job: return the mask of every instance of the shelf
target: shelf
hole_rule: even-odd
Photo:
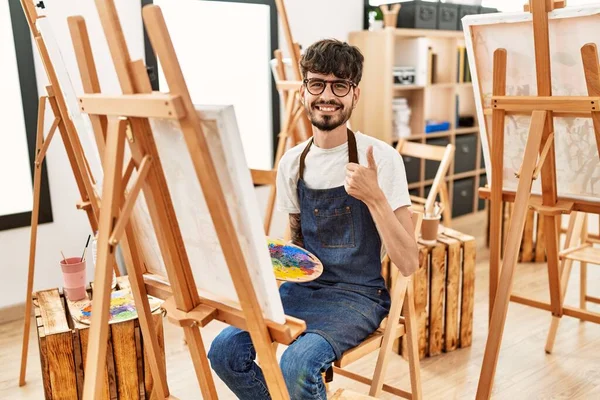
[[[423,29],[397,28],[394,31],[394,35],[397,37],[428,37],[447,38],[464,39],[464,32],[462,31],[451,30]]]
[[[398,84],[394,84],[393,87],[395,91],[412,90],[418,90],[423,89],[426,87],[422,85],[414,85]]]
[[[377,31],[367,31],[351,32],[348,42],[359,47],[365,56],[361,99],[352,117],[352,125],[361,131],[368,132],[395,147],[398,140],[433,144],[452,143],[469,147],[469,165],[463,165],[463,160],[455,157],[452,161],[449,173],[446,177],[451,205],[455,196],[455,184],[460,192],[468,187],[471,192],[467,198],[456,195],[464,204],[451,211],[461,215],[466,211],[478,212],[477,192],[481,174],[485,174],[485,169],[481,167],[480,140],[479,133],[482,127],[456,127],[456,115],[475,115],[476,108],[473,82],[457,82],[460,57],[459,46],[465,46],[465,34],[461,31],[447,31],[423,29],[390,28]],[[424,195],[425,189],[433,183],[432,174],[435,163],[421,159],[409,161],[411,183],[407,187],[413,192]],[[407,137],[396,138],[393,129],[394,110],[391,103],[395,98],[405,98],[411,110],[410,125],[412,134]],[[391,78],[394,66],[411,65],[424,76],[414,81],[420,84],[396,85]],[[450,121],[449,130],[425,133],[426,120]],[[427,79],[431,74],[430,50],[437,55],[434,83],[428,83]],[[458,161],[458,171],[465,171],[452,175]],[[467,171],[469,166],[476,167]]]
[[[456,135],[467,134],[471,133],[475,133],[479,131],[479,128],[477,127],[469,127],[465,128],[459,128],[454,131]]]
[[[442,83],[437,83],[429,84],[425,87],[434,89],[437,88],[453,88],[458,84],[451,82],[440,82]]]

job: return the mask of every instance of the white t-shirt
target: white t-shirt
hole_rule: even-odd
[[[378,183],[393,211],[403,206],[411,205],[403,160],[397,150],[385,142],[359,132],[355,132],[359,165],[368,165],[366,157],[367,148],[372,145],[374,158],[378,168]],[[346,172],[346,166],[348,162],[348,142],[331,149],[323,149],[318,147],[313,143],[305,159],[304,181],[310,189],[326,189],[343,186],[345,182]],[[277,206],[280,211],[291,214],[301,213],[297,193],[297,185],[300,157],[310,139],[287,151],[280,160],[277,176]]]

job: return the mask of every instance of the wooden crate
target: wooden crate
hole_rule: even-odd
[[[89,326],[73,320],[70,315],[68,301],[57,288],[34,293],[34,309],[37,326],[39,350],[44,391],[46,400],[77,400],[82,399],[84,370],[89,330]],[[143,345],[139,321],[136,319],[123,322],[110,324],[104,388],[102,399],[112,400],[117,399],[131,399],[142,400],[151,398],[153,391],[153,381]],[[164,361],[164,339],[161,313],[159,309],[152,314]],[[118,289],[128,286],[128,280],[119,278]],[[89,296],[93,295],[91,288],[88,292]]]
[[[439,236],[435,245],[429,246],[419,242],[419,268],[413,276],[415,311],[417,323],[419,356],[421,359],[462,348],[469,347],[472,341],[475,271],[475,255],[476,247],[475,238],[445,227],[444,233]],[[395,345],[395,350],[406,356],[406,341],[402,338]],[[397,268],[392,266],[388,274],[397,274]]]

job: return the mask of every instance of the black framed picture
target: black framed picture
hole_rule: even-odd
[[[0,230],[13,229],[30,225],[33,206],[33,183],[38,106],[39,101],[34,63],[33,49],[30,30],[19,0],[8,0],[8,2],[0,2],[0,53],[0,90],[7,100],[0,109],[0,118],[3,124],[0,140]],[[39,217],[39,224],[52,222],[53,218],[46,164],[45,161],[42,166]]]
[[[189,0],[174,2],[167,0],[142,0],[142,5],[155,4],[161,7],[179,59],[194,104],[233,104],[250,168],[270,169],[274,160],[280,126],[280,101],[270,65],[274,52],[279,47],[277,7],[274,0]],[[164,90],[166,85],[161,80],[161,71],[146,32],[144,32],[146,64],[148,68],[153,90]],[[264,148],[267,143],[271,148]]]

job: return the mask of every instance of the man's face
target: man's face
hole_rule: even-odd
[[[358,99],[359,93],[359,88],[353,86],[350,81],[338,78],[334,74],[326,75],[308,72],[307,75],[308,82],[301,87],[301,94],[310,119],[314,126],[323,131],[330,131],[347,122],[350,117]]]

